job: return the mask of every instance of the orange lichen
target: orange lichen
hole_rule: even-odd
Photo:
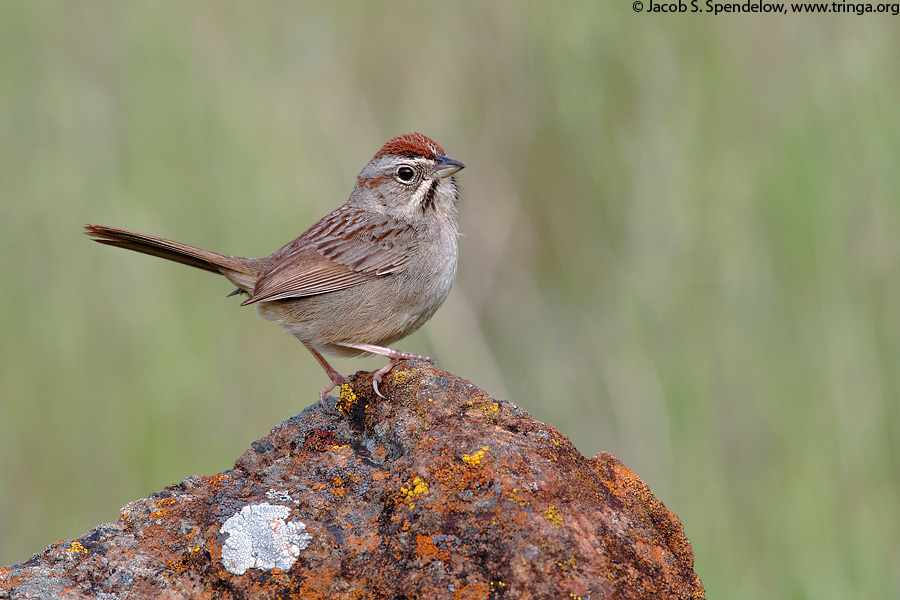
[[[345,493],[345,489],[343,480],[340,477],[336,477],[333,479],[331,493],[339,497],[344,497]]]
[[[614,475],[614,479],[607,483],[611,484],[610,489],[617,497],[622,498],[627,495],[634,494],[646,499],[652,496],[645,483],[626,466],[621,463],[609,465]]]
[[[416,555],[424,559],[435,560],[449,560],[450,554],[448,550],[442,550],[435,545],[432,536],[416,534]]]
[[[457,588],[453,595],[454,600],[486,600],[490,595],[491,591],[489,585],[483,582],[476,581]]]
[[[380,443],[372,452],[372,456],[374,460],[383,461],[387,457],[388,453],[387,447]]]
[[[172,574],[179,575],[183,573],[188,569],[188,565],[186,560],[166,560],[162,561],[171,572]]]
[[[437,452],[440,459],[433,461],[434,469],[428,479],[440,487],[441,493],[436,496],[438,500],[435,508],[444,511],[456,511],[457,494],[464,492],[479,492],[490,488],[491,477],[486,469],[473,469],[467,464],[462,462],[451,448],[444,447],[436,451],[437,442],[432,441],[420,445],[423,452]]]
[[[334,432],[330,430],[317,427],[312,429],[307,433],[306,438],[303,444],[303,449],[308,451],[323,452],[337,444],[337,438]]]
[[[461,600],[532,596],[577,599],[602,591],[613,597],[703,598],[702,586],[692,570],[693,556],[677,517],[655,498],[643,482],[609,454],[585,460],[566,437],[495,400],[471,384],[430,367],[416,368],[386,379],[387,400],[373,396],[370,374],[350,375],[340,401],[352,417],[343,419],[311,410],[278,426],[268,438],[243,455],[229,475],[196,478],[126,507],[117,525],[125,539],[112,528],[102,530],[101,547],[85,535],[85,548],[68,540],[48,549],[45,559],[83,575],[106,577],[121,565],[147,564],[147,577],[133,583],[143,592],[180,593],[200,599],[238,597],[360,600],[375,597],[451,597]],[[253,569],[240,576],[224,568],[222,523],[244,505],[268,500],[290,506],[295,521],[302,519],[315,539],[290,568]],[[63,581],[73,596],[91,588],[87,577]],[[0,597],[9,590],[10,575],[0,567]]]
[[[175,504],[176,500],[173,496],[168,498],[164,498],[157,500],[155,504],[159,509],[150,513],[150,518],[159,520],[168,516],[171,511],[172,506]]]
[[[20,585],[23,581],[27,580],[27,576],[22,573],[15,575],[16,576],[11,575],[12,571],[10,567],[0,567],[0,592],[14,589]]]

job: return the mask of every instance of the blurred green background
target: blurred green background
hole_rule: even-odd
[[[224,296],[232,289],[223,279],[163,261],[93,244],[80,231],[84,222],[122,226],[232,254],[265,256],[345,200],[360,169],[388,137],[413,130],[429,134],[469,167],[460,174],[461,264],[454,292],[429,324],[398,347],[438,357],[438,363],[561,430],[588,456],[607,449],[627,463],[683,521],[710,598],[887,598],[900,591],[900,68],[900,37],[895,16],[635,15],[629,3],[419,2],[415,3],[63,2],[4,2],[0,8],[0,497],[0,565],[21,562],[53,541],[79,536],[100,522],[114,521],[123,505],[186,477],[226,470],[249,444],[314,400],[327,378],[301,344]],[[335,361],[342,373],[375,368],[384,360]]]

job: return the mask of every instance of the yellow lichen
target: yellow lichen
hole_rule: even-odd
[[[479,451],[473,454],[464,454],[460,457],[464,462],[472,466],[478,467],[481,466],[481,462],[484,457],[485,453],[489,450],[489,446],[483,446]]]
[[[339,400],[336,405],[336,410],[343,413],[347,413],[352,406],[358,401],[358,398],[350,385],[345,383],[340,386]]]
[[[86,549],[81,543],[77,541],[73,541],[67,551],[74,553],[87,553]]]
[[[564,523],[564,520],[558,508],[554,505],[550,505],[550,506],[544,513],[545,518],[553,524],[557,529],[561,528]]]
[[[523,507],[531,503],[521,496],[519,488],[514,488],[511,492],[507,494],[508,499],[513,502]]]
[[[393,376],[393,383],[397,385],[403,385],[408,381],[413,378],[422,371],[423,371],[422,367],[418,367],[414,369],[406,369],[396,372]]]
[[[401,487],[400,491],[403,497],[403,502],[410,502],[419,497],[428,493],[429,491],[427,483],[418,476],[415,476],[407,486]],[[414,508],[415,504],[410,504],[410,508]]]
[[[405,381],[409,379],[410,375],[408,371],[405,370],[396,372],[393,376],[393,380],[395,384],[401,384],[405,383]]]

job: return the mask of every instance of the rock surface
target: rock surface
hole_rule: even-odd
[[[387,399],[374,396],[370,373],[356,373],[341,388],[340,399],[330,399],[338,414],[328,414],[316,404],[284,422],[245,452],[232,469],[211,477],[194,476],[125,507],[117,523],[101,525],[77,540],[55,543],[22,565],[0,568],[0,598],[302,598],[306,599],[423,598],[473,599],[504,598],[704,598],[703,586],[693,570],[693,554],[680,522],[625,465],[606,452],[587,460],[563,435],[508,402],[499,403],[467,381],[418,362],[404,362],[386,378],[381,388]]]

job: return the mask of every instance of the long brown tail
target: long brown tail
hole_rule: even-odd
[[[99,243],[122,248],[162,258],[204,270],[223,275],[241,288],[252,293],[258,274],[262,268],[261,259],[237,257],[210,252],[196,247],[150,235],[117,228],[95,225],[86,225],[84,229],[86,234]]]

